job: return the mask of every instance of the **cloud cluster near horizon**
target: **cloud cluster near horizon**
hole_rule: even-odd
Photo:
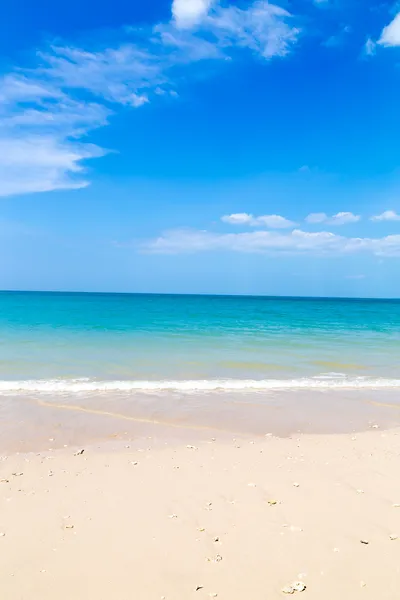
[[[379,215],[372,216],[369,220],[377,222],[392,221],[400,221],[400,215],[394,211],[392,210],[387,210],[385,211]]]
[[[141,248],[145,252],[165,254],[193,253],[209,251],[226,251],[247,253],[341,255],[359,253],[369,253],[377,256],[400,257],[400,235],[391,235],[379,238],[345,237],[327,231],[315,232],[307,232],[296,228],[288,234],[275,231],[261,231],[234,233],[218,233],[202,230],[178,229],[165,232],[160,236],[143,244]]]
[[[233,213],[221,217],[221,221],[228,224],[238,226],[242,226],[261,227],[273,229],[283,229],[294,228],[297,223],[283,216],[275,214],[257,216],[247,213]],[[304,221],[309,224],[313,225],[317,225],[321,224],[333,226],[339,226],[356,223],[361,220],[361,216],[347,211],[343,211],[330,216],[325,213],[311,213],[305,217]],[[395,221],[400,221],[400,215],[392,210],[387,210],[378,215],[371,216],[369,220],[374,222]]]
[[[279,215],[274,214],[255,217],[253,215],[245,213],[233,213],[235,214],[225,215],[220,219],[224,222],[231,225],[248,225],[254,227],[265,227],[273,229],[279,229],[292,228],[295,226],[294,222]]]
[[[255,231],[244,231],[231,233],[185,228],[174,229],[164,232],[160,236],[141,245],[141,250],[148,253],[167,254],[192,253],[211,251],[226,251],[247,253],[339,255],[359,253],[369,253],[377,256],[400,257],[400,233],[379,238],[371,237],[349,237],[326,231],[311,232],[300,229],[295,222],[277,214],[256,216],[246,213],[234,213],[220,217],[222,222],[235,227],[248,227],[262,229]],[[349,212],[341,212],[329,217],[324,213],[312,213],[303,220],[307,223],[316,224],[344,225],[358,222],[362,217]],[[370,221],[400,221],[400,216],[394,210],[388,210],[380,214],[369,218]],[[290,228],[291,232],[276,231]]]
[[[305,219],[305,221],[311,224],[323,224],[337,226],[358,222],[362,218],[358,215],[356,215],[351,212],[340,212],[334,215],[329,216],[324,213],[312,213],[308,215]]]

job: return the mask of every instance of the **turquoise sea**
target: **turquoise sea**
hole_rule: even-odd
[[[311,388],[400,388],[400,300],[390,300],[162,295],[0,292],[0,394],[22,391],[62,393],[69,392],[172,390],[253,390]]]

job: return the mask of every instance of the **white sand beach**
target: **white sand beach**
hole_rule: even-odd
[[[149,438],[134,442],[116,440],[82,448],[66,448],[51,450],[58,440],[48,440],[49,450],[38,453],[3,455],[0,464],[0,597],[9,600],[180,600],[214,598],[221,600],[272,600],[290,596],[313,600],[361,599],[366,600],[397,600],[400,595],[400,430],[382,431],[376,426],[365,433],[333,435],[301,435],[283,439],[269,435],[225,440],[208,438],[188,444],[186,439],[163,442]]]

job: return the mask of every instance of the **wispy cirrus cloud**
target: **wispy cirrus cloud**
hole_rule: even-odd
[[[351,26],[347,25],[342,25],[338,31],[334,34],[330,36],[323,42],[323,46],[330,48],[337,48],[344,45],[349,35],[353,31]]]
[[[103,43],[102,47],[78,47],[68,44],[51,46],[36,54],[35,65],[4,74],[0,81],[0,196],[60,189],[85,187],[89,182],[86,174],[86,160],[103,156],[107,151],[88,142],[88,137],[94,129],[108,125],[113,114],[118,110],[139,108],[157,98],[176,96],[175,83],[184,70],[201,61],[226,59],[234,48],[246,49],[261,58],[268,59],[285,56],[297,41],[299,33],[289,12],[265,1],[256,1],[243,8],[229,5],[223,6],[210,0],[173,0],[171,22],[157,25],[146,32],[130,29],[119,32],[124,40],[117,44]]]
[[[224,222],[233,225],[245,225],[255,227],[266,227],[272,229],[281,229],[294,227],[296,224],[292,221],[282,216],[274,214],[268,215],[263,215],[256,217],[250,214],[244,213],[233,213],[235,214],[225,215],[220,219]]]
[[[83,176],[84,172],[82,161],[101,156],[106,152],[97,146],[88,143],[70,142],[65,139],[58,139],[53,135],[32,135],[22,137],[0,138],[0,195],[5,196],[25,193],[44,192],[59,189],[79,189],[89,184]]]
[[[393,221],[400,221],[400,214],[399,214],[392,210],[387,210],[382,213],[378,215],[373,216],[369,219],[372,221],[378,222]]]
[[[147,242],[141,246],[141,250],[145,252],[164,254],[192,253],[214,251],[224,251],[250,253],[336,255],[344,255],[356,253],[368,253],[380,256],[400,257],[400,235],[392,235],[381,238],[351,238],[324,231],[312,233],[296,229],[288,233],[272,231],[262,231],[239,233],[217,233],[206,231],[183,229],[178,229],[166,232],[154,239]]]
[[[369,36],[366,41],[364,46],[363,51],[364,56],[374,56],[376,53],[376,42],[372,39]]]
[[[136,67],[133,52],[123,49],[94,53],[76,49],[52,46],[44,53],[39,54],[40,63],[31,69],[20,70],[4,76],[0,84],[0,196],[84,187],[89,183],[85,175],[85,160],[103,156],[107,151],[87,141],[87,136],[94,129],[107,125],[115,105],[127,104],[131,106],[140,106],[146,99],[144,90],[151,75],[144,75],[144,66]],[[160,81],[153,72],[154,85]]]
[[[265,2],[259,0],[245,10],[231,5],[225,8],[217,7],[207,18],[205,25],[215,36],[220,47],[227,48],[236,46],[246,48],[266,59],[285,56],[291,51],[292,47],[297,41],[301,30],[294,25],[292,15],[286,10],[276,5]]]
[[[294,18],[288,11],[281,7],[263,0],[257,0],[244,8],[229,4],[222,4],[215,0],[173,0],[172,10],[174,20],[170,25],[185,29],[195,29],[197,37],[210,36],[216,46],[222,50],[234,47],[241,47],[249,49],[259,56],[267,59],[288,54],[300,35],[300,29],[294,25]]]
[[[351,212],[340,212],[336,214],[331,216],[324,213],[312,213],[308,215],[305,219],[305,221],[311,224],[325,224],[335,226],[345,225],[346,224],[358,222],[362,218],[358,215],[356,215]]]

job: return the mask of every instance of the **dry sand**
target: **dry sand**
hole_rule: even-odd
[[[315,600],[396,600],[400,599],[400,430],[374,430],[354,435],[310,435],[281,439],[270,436],[241,439],[194,441],[190,448],[184,440],[160,444],[149,438],[140,443],[108,442],[98,447],[86,447],[84,454],[75,456],[72,448],[1,457],[0,468],[0,598],[7,600],[186,600],[215,597],[219,600],[271,600],[286,597],[281,589],[295,581],[302,581],[307,589],[294,592],[293,597]]]

